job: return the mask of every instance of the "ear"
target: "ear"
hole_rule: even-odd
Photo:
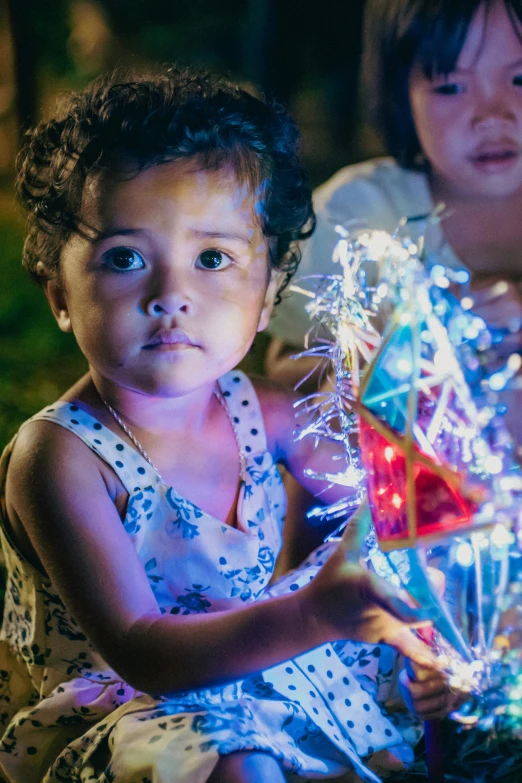
[[[259,332],[263,331],[268,325],[273,309],[276,296],[280,286],[283,280],[284,274],[277,270],[273,269],[271,273],[270,281],[266,291],[265,298],[258,325],[257,330]]]
[[[64,332],[73,332],[67,305],[66,293],[62,283],[57,276],[46,281],[44,290],[54,316],[60,329]]]

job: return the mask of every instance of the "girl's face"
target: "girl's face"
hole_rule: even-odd
[[[522,191],[522,45],[513,27],[502,0],[498,0],[492,6],[486,23],[485,7],[481,5],[471,23],[454,72],[448,75],[427,79],[419,66],[413,67],[409,91],[412,113],[420,144],[431,166],[434,182],[445,193],[460,197],[509,197]]]
[[[241,186],[228,168],[214,171],[200,170],[193,160],[176,161],[149,168],[129,180],[97,181],[87,187],[82,218],[97,230],[97,237],[90,241],[75,234],[62,251],[60,279],[48,283],[48,297],[61,330],[72,331],[95,376],[107,383],[144,393],[161,396],[179,396],[210,384],[242,360],[257,333],[267,325],[277,287],[275,276],[270,280],[267,243],[256,217],[257,205],[248,185]]]

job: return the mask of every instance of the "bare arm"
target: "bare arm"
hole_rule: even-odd
[[[36,422],[23,429],[11,460],[7,486],[9,515],[14,524],[22,524],[42,564],[68,608],[111,667],[137,689],[156,694],[203,687],[238,678],[278,663],[328,640],[362,637],[371,642],[385,637],[415,657],[416,649],[411,649],[414,639],[403,623],[392,619],[381,607],[388,607],[388,596],[380,595],[377,583],[368,583],[370,575],[358,566],[345,574],[341,561],[332,563],[322,580],[291,594],[232,611],[181,617],[161,614],[142,566],[109,495],[98,458],[72,434],[48,422]],[[349,607],[338,599],[350,592]],[[328,612],[323,611],[325,604],[333,604]]]
[[[269,381],[257,380],[256,387],[262,407],[267,432],[268,446],[277,461],[283,464],[293,477],[308,491],[325,503],[334,503],[350,494],[350,488],[336,484],[332,486],[306,475],[307,469],[317,473],[337,473],[343,470],[344,461],[337,459],[345,454],[343,444],[322,439],[316,446],[313,437],[307,437],[300,440],[296,437],[306,418],[296,418],[296,409],[293,404],[305,394],[293,392]]]
[[[311,373],[310,377],[298,388],[303,394],[317,389],[319,384],[318,360],[311,357],[302,357],[298,359],[291,358],[304,349],[289,345],[279,338],[274,337],[268,346],[265,357],[265,372],[269,378],[289,388],[293,388]]]

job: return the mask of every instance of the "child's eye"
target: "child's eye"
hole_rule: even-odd
[[[211,270],[220,270],[228,267],[231,263],[231,259],[224,253],[218,250],[210,249],[202,252],[198,257],[196,261],[196,267]]]
[[[513,79],[513,84],[516,86],[522,86],[522,74],[517,74]]]
[[[456,83],[446,83],[438,85],[434,89],[434,93],[442,95],[455,95],[464,92],[464,86]]]
[[[103,260],[105,265],[110,267],[119,271],[126,271],[144,268],[144,261],[141,255],[136,251],[130,248],[124,247],[118,247],[109,250],[103,254]]]

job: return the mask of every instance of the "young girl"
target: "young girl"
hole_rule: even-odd
[[[370,0],[367,6],[364,54],[364,99],[373,111],[373,118],[393,158],[378,159],[344,168],[316,191],[317,231],[304,245],[301,275],[330,271],[336,224],[363,218],[370,227],[395,231],[401,218],[429,214],[439,202],[444,202],[448,216],[439,226],[429,228],[426,237],[428,260],[471,272],[471,291],[474,310],[503,338],[495,347],[500,362],[522,347],[522,7],[513,0]],[[304,368],[288,357],[302,342],[311,323],[304,309],[304,298],[296,294],[288,297],[276,314],[270,329],[275,338],[267,356],[268,375],[292,384],[305,375]],[[506,420],[516,444],[522,446],[522,420],[518,414],[520,392],[516,378],[512,387],[498,396],[509,405]]]
[[[304,467],[320,467],[329,456],[294,438],[293,396],[267,383],[253,383],[234,368],[269,318],[277,289],[296,263],[295,240],[303,237],[313,220],[309,190],[296,157],[297,130],[281,107],[266,104],[227,82],[173,70],[163,75],[99,83],[70,98],[59,114],[30,133],[20,159],[19,192],[30,216],[23,261],[46,294],[60,329],[73,333],[88,362],[89,372],[56,402],[27,422],[3,455],[3,546],[9,572],[2,635],[2,718],[5,728],[0,751],[0,768],[11,783],[98,780],[124,782],[282,781],[282,768],[311,777],[326,777],[354,769],[365,780],[378,780],[359,758],[379,759],[388,747],[404,757],[403,737],[375,704],[371,677],[362,689],[355,674],[371,670],[382,649],[367,644],[358,648],[359,667],[347,668],[329,643],[347,639],[389,643],[419,663],[434,664],[404,623],[418,617],[358,563],[359,540],[352,529],[313,580],[318,568],[302,569],[278,588],[267,589],[280,546],[285,500],[276,461],[304,482]],[[419,698],[439,698],[440,685],[430,683]],[[403,766],[390,755],[386,765]]]
[[[482,317],[500,339],[488,353],[490,361],[482,368],[485,384],[476,383],[477,392],[487,388],[488,377],[506,363],[510,354],[522,351],[522,73],[522,6],[514,0],[368,0],[366,9],[362,96],[392,157],[372,160],[343,168],[314,193],[317,227],[312,237],[304,243],[299,275],[328,274],[332,269],[332,251],[338,238],[334,226],[361,219],[371,228],[395,231],[401,218],[428,215],[440,201],[445,203],[448,217],[426,231],[427,261],[469,271],[472,281],[457,293],[473,298],[473,312]],[[268,328],[274,337],[267,351],[266,366],[268,376],[292,387],[314,368],[312,359],[295,361],[290,357],[300,350],[311,326],[303,295],[287,294]],[[314,500],[289,477],[284,479],[289,497],[285,562],[291,566],[318,540],[310,534],[306,542],[291,533]],[[504,419],[514,441],[517,459],[522,460],[521,376],[517,376],[495,398],[507,408]]]

